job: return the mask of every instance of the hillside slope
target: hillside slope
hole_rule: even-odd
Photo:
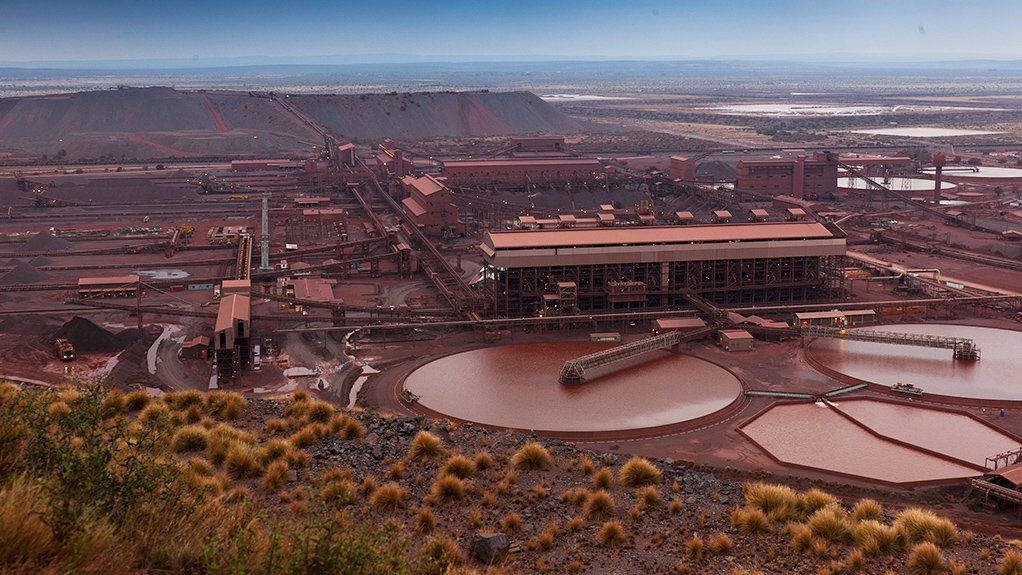
[[[165,158],[304,156],[320,139],[315,132],[271,99],[242,93],[190,92],[159,88],[129,88],[48,96],[0,99],[0,151],[32,157],[46,156],[72,159],[100,159],[111,162],[135,158],[145,160]],[[580,131],[580,124],[528,92],[498,93],[496,92],[292,96],[289,100],[338,136],[358,141],[373,141],[388,137],[411,138],[446,136],[481,136]]]
[[[578,132],[581,127],[577,121],[563,114],[530,92],[444,92],[438,93],[375,94],[371,95],[293,96],[289,99],[322,125],[344,138],[355,140],[369,140],[387,137],[402,138],[424,138],[442,136],[457,136],[461,137],[563,132]]]

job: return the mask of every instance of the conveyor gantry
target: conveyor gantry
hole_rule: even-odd
[[[585,378],[586,370],[595,368],[661,349],[674,348],[681,342],[700,338],[717,331],[717,326],[713,326],[683,334],[679,331],[672,331],[585,355],[565,362],[560,372],[559,380],[560,384],[568,384],[581,383]]]
[[[954,359],[976,361],[980,360],[980,350],[972,339],[929,335],[925,334],[901,333],[859,329],[849,330],[831,327],[810,325],[801,328],[801,336],[820,337],[901,345],[948,349],[952,349]]]

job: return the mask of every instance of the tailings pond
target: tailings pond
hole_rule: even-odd
[[[954,361],[951,350],[821,338],[813,340],[808,351],[814,359],[833,370],[859,380],[889,386],[899,382],[912,384],[923,389],[924,393],[973,399],[1022,401],[1022,387],[1019,383],[1018,353],[1022,346],[1022,332],[981,327],[941,324],[904,324],[879,326],[864,328],[880,331],[972,338],[981,350],[981,361]]]
[[[696,357],[664,351],[651,353],[589,372],[584,384],[562,385],[557,380],[562,365],[567,360],[609,347],[605,344],[569,342],[552,344],[515,344],[484,348],[443,357],[426,364],[412,372],[405,381],[404,388],[418,396],[421,406],[451,417],[493,426],[556,432],[590,432],[631,430],[680,423],[708,416],[730,405],[741,396],[743,389],[737,377],[722,367]]]
[[[781,463],[891,483],[918,483],[941,482],[982,475],[986,457],[1020,447],[1019,439],[964,414],[946,410],[865,399],[848,399],[828,403],[775,404],[741,427],[741,432]]]

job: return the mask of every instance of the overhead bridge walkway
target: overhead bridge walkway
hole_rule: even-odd
[[[900,333],[870,330],[853,329],[849,330],[823,326],[806,326],[801,329],[802,336],[820,337],[900,345],[948,349],[953,350],[953,359],[976,361],[980,360],[980,350],[972,339],[929,335],[925,334]]]
[[[679,343],[698,339],[716,333],[717,327],[712,326],[685,333],[678,331],[673,331],[596,352],[566,361],[560,372],[559,380],[561,384],[571,384],[580,383],[585,380],[586,371],[640,355],[663,349],[675,349]]]

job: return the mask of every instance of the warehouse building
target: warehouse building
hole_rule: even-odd
[[[603,172],[602,164],[595,158],[566,158],[466,160],[444,160],[441,172],[450,186],[489,186],[493,185],[523,187],[532,185],[592,181],[598,178]]]
[[[826,152],[817,152],[810,160],[804,155],[789,159],[779,159],[740,161],[736,167],[736,190],[789,196],[799,199],[810,199],[833,196],[837,190],[838,168],[837,155]]]
[[[831,299],[841,294],[841,274],[847,239],[837,226],[812,222],[771,222],[745,224],[632,227],[610,228],[561,228],[527,231],[489,231],[480,246],[485,262],[482,285],[497,317],[520,317],[574,310],[584,313],[667,309],[689,305],[681,290],[689,290],[716,304],[779,304]]]

